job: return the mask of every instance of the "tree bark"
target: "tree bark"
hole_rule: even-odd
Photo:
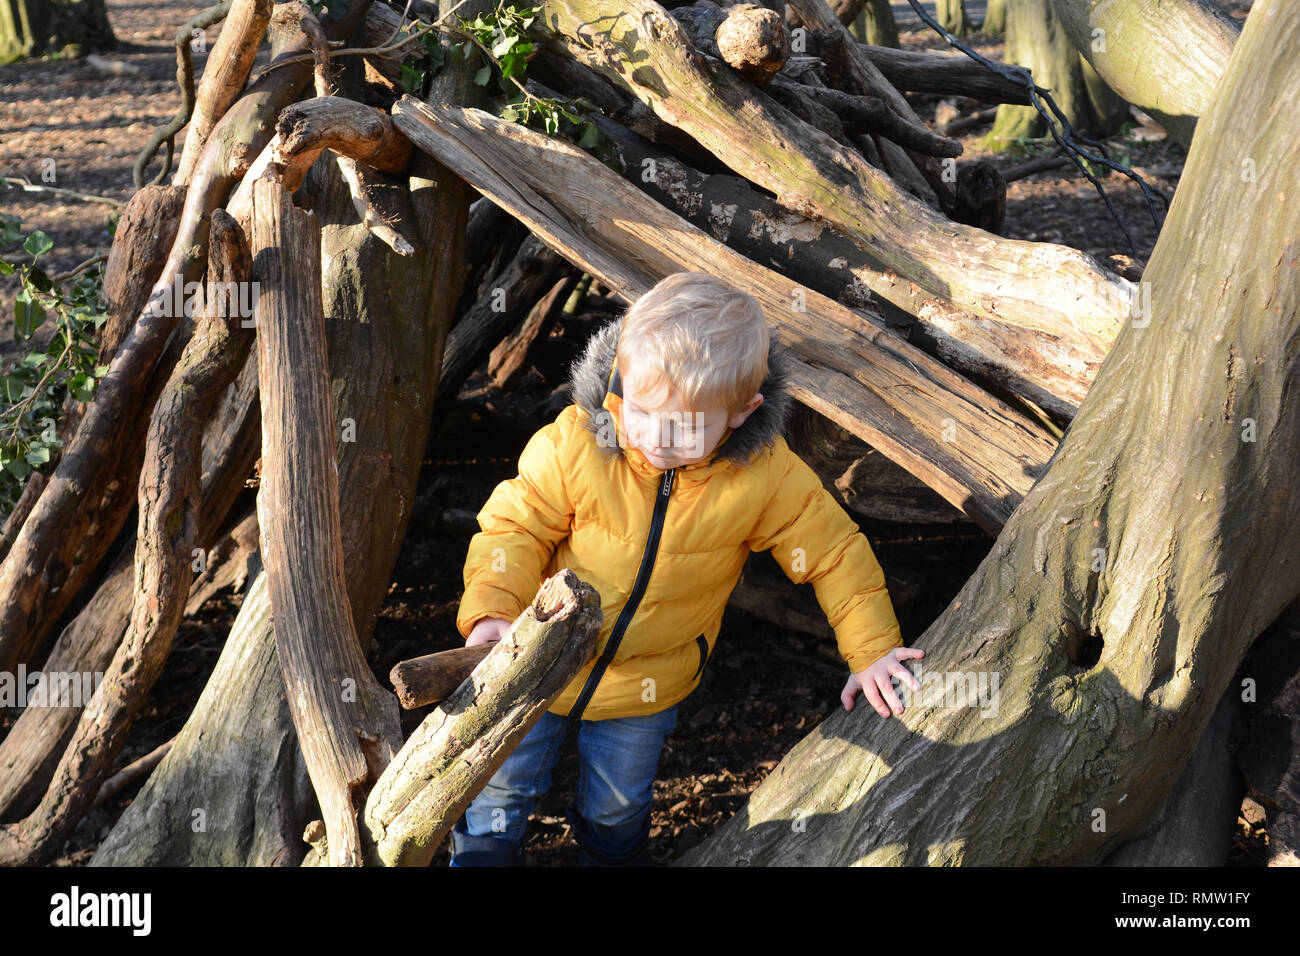
[[[241,94],[247,81],[259,47],[267,31],[275,0],[234,0],[224,20],[219,34],[209,53],[202,79],[196,91],[193,110],[185,137],[181,156],[173,182],[178,185],[188,182],[204,146],[214,126]]]
[[[49,53],[77,57],[114,48],[118,43],[108,19],[105,0],[0,0],[0,65]]]
[[[322,223],[323,293],[335,407],[355,424],[355,440],[340,443],[339,494],[349,602],[358,639],[368,646],[410,516],[433,409],[433,397],[445,339],[464,280],[464,232],[473,188],[423,153],[412,158],[409,179],[396,189],[410,205],[403,217],[419,235],[414,256],[398,256],[360,225],[334,164],[315,164],[303,190]],[[218,667],[174,747],[124,814],[94,858],[93,865],[298,865],[307,850],[301,834],[311,817],[319,815],[285,700],[264,580],[259,577],[246,599]],[[458,59],[437,74],[431,96],[471,103],[486,93],[474,84],[472,64]],[[377,25],[379,43],[392,35],[398,11],[373,5],[367,14],[367,29]],[[222,825],[199,830],[186,814],[157,809],[201,807]],[[457,11],[468,17],[492,12],[492,0],[473,0]]]
[[[1257,0],[1199,133],[1145,278],[1151,285],[1151,320],[1126,325],[1048,469],[1004,528],[993,550],[950,606],[915,645],[927,650],[924,675],[1001,677],[976,706],[907,694],[902,718],[882,724],[868,706],[837,712],[800,743],[755,791],[745,809],[680,861],[687,864],[1094,864],[1148,828],[1188,761],[1248,646],[1300,591],[1300,501],[1289,490],[1300,443],[1300,252],[1294,229],[1300,210],[1290,162],[1300,143],[1289,109],[1300,88],[1285,52],[1300,44],[1300,8],[1283,0]],[[1241,143],[1249,140],[1258,162],[1255,179],[1241,176]]]
[[[275,645],[266,575],[259,572],[249,587],[213,673],[172,748],[103,841],[91,861],[91,866],[297,866],[307,849],[301,835],[316,802],[290,716]]]
[[[491,643],[444,651],[401,662],[393,667],[389,677],[402,708],[408,710],[440,702],[451,695],[492,648]]]
[[[1049,0],[1054,16],[1080,53],[1117,94],[1155,117],[1185,148],[1191,144],[1197,118],[1204,112],[1227,66],[1239,30],[1235,22],[1225,16],[1211,0]]]
[[[335,414],[330,395],[320,283],[320,238],[316,217],[295,207],[286,189],[276,179],[262,178],[253,184],[252,245],[261,292],[257,308],[259,389],[262,406],[262,477],[258,500],[259,523],[275,621],[276,641],[294,723],[330,837],[332,865],[360,865],[365,856],[357,816],[364,794],[402,744],[396,700],[375,681],[362,653],[347,600],[339,509]]]
[[[922,51],[889,49],[881,46],[866,46],[864,51],[889,82],[901,90],[966,96],[987,102],[1028,104],[1029,100],[1023,86],[992,72],[963,54],[944,54]]]

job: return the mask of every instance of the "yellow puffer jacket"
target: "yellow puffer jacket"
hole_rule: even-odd
[[[725,606],[751,550],[769,550],[795,583],[811,581],[850,671],[858,672],[903,641],[881,570],[864,536],[808,466],[789,449],[781,433],[790,402],[784,349],[773,339],[763,401],[739,428],[727,432],[714,453],[701,462],[664,472],[651,465],[637,449],[618,445],[621,387],[613,359],[621,320],[614,320],[597,333],[573,368],[573,403],[532,437],[519,458],[519,476],[498,485],[478,515],[481,530],[471,541],[464,570],[465,588],[456,623],[465,638],[482,616],[514,619],[531,601],[541,581],[565,566],[600,592],[604,617],[595,660],[583,668],[550,707],[552,713],[598,719],[656,713],[678,702],[696,688],[718,633]]]

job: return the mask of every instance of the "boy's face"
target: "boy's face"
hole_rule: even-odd
[[[654,389],[647,388],[633,361],[628,367],[619,369],[623,384],[621,421],[626,443],[638,449],[653,467],[662,470],[686,466],[702,460],[712,453],[728,428],[738,428],[764,399],[758,392],[737,413],[729,414],[722,406],[686,408],[677,394],[661,384]]]

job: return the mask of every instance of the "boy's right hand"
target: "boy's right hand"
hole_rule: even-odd
[[[484,617],[477,622],[472,629],[470,634],[466,641],[466,647],[498,641],[504,637],[513,622],[508,620],[489,617]]]

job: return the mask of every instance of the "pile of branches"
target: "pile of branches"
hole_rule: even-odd
[[[28,708],[0,746],[0,861],[49,861],[103,792],[127,733],[165,664],[178,623],[217,590],[237,583],[246,596],[209,690],[175,742],[129,770],[152,777],[96,858],[105,862],[301,862],[303,821],[323,815],[311,841],[333,862],[374,862],[379,837],[356,824],[363,802],[402,747],[393,695],[371,677],[363,659],[409,514],[428,425],[484,358],[506,383],[580,283],[597,282],[625,303],[681,269],[717,273],[755,296],[793,355],[796,398],[882,453],[987,530],[996,533],[1042,471],[1134,301],[1135,284],[1074,249],[998,236],[1004,185],[988,164],[960,164],[961,145],[921,122],[903,93],[927,91],[997,103],[1029,103],[1024,87],[965,59],[863,46],[824,0],[780,4],[664,8],[651,0],[546,0],[507,72],[486,74],[465,56],[491,6],[465,0],[455,9],[354,0],[334,19],[298,3],[228,0],[180,28],[178,42],[183,109],[142,155],[137,178],[165,146],[160,182],[141,187],[125,211],[105,271],[109,311],[99,361],[111,366],[92,402],[71,409],[67,443],[51,476],[34,476],[0,537],[0,671],[44,661],[45,671],[106,674],[86,708]],[[229,831],[199,838],[185,808],[160,823],[158,806],[227,811]],[[187,51],[193,30],[225,20],[198,84]],[[544,115],[550,103],[583,122],[535,130],[496,115]],[[226,291],[252,288],[256,307],[240,312]],[[190,287],[206,290],[195,310],[176,309]],[[303,788],[293,744],[296,731],[311,782]],[[184,148],[168,185],[174,137],[185,128]],[[256,52],[269,39],[272,61],[254,75]]]

